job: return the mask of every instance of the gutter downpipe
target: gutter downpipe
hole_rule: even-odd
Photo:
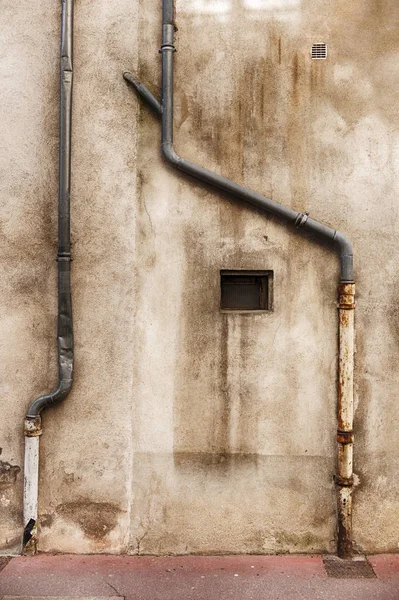
[[[35,554],[37,550],[38,492],[39,458],[39,438],[42,433],[41,422],[41,413],[44,408],[58,403],[65,399],[72,387],[73,375],[73,331],[70,272],[71,268],[70,211],[71,145],[72,92],[73,74],[73,0],[62,0],[62,19],[60,81],[60,119],[59,132],[60,138],[59,161],[58,226],[58,249],[57,253],[58,271],[58,307],[57,330],[59,377],[58,388],[53,392],[39,397],[30,404],[24,422],[25,445],[23,517],[24,521],[23,554]]]
[[[337,553],[339,557],[347,559],[352,558],[352,503],[353,481],[353,382],[354,360],[354,298],[355,292],[352,244],[345,235],[325,225],[310,218],[307,213],[299,213],[289,208],[217,174],[203,168],[177,155],[173,145],[173,60],[175,51],[174,40],[175,27],[174,22],[174,0],[162,0],[162,43],[160,51],[162,55],[162,100],[161,104],[137,77],[128,72],[124,72],[124,78],[135,88],[138,93],[162,119],[162,152],[167,161],[178,170],[227,192],[287,222],[291,225],[313,234],[319,239],[332,243],[340,253],[340,282],[338,287],[339,331],[338,384],[337,418],[338,422],[337,438],[338,448],[337,473],[335,480],[337,487],[337,530]]]

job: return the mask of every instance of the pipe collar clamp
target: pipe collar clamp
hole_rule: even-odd
[[[41,420],[40,415],[35,417],[26,417],[24,423],[24,435],[27,437],[34,437],[42,435]]]
[[[309,213],[305,212],[307,213],[299,213],[295,220],[295,225],[298,229],[304,226],[306,223],[309,217]]]
[[[177,52],[177,51],[174,45],[167,43],[166,44],[162,44],[160,50],[159,48],[159,53],[162,53],[164,49],[165,50],[172,50],[173,52]]]
[[[57,256],[56,261],[59,262],[70,262],[73,260],[71,254],[72,253],[58,253]]]
[[[340,283],[338,287],[338,291],[339,299],[338,308],[345,310],[353,310],[356,306],[354,298],[355,298],[355,283]]]
[[[339,430],[337,430],[337,442],[343,445],[352,444],[354,440],[354,434],[353,430],[349,431]]]
[[[352,487],[354,483],[354,481],[353,476],[349,477],[350,478],[339,476],[341,475],[335,475],[334,478],[336,484],[341,487]]]

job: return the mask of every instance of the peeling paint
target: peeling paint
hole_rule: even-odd
[[[17,477],[21,470],[20,466],[14,465],[9,464],[11,463],[5,462],[0,460],[0,490],[12,485],[16,483]]]

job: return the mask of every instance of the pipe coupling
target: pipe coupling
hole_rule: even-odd
[[[306,223],[309,217],[309,213],[305,212],[307,213],[299,213],[296,218],[295,221],[295,226],[299,229],[303,227]]]
[[[340,283],[338,287],[339,300],[338,307],[339,309],[348,310],[353,310],[355,307],[355,283]]]
[[[353,430],[348,431],[338,430],[337,431],[337,442],[340,444],[345,445],[352,444],[354,441],[354,434]]]
[[[334,480],[337,485],[341,487],[353,487],[354,481],[353,476],[349,477],[345,477],[338,475],[334,475]]]
[[[27,437],[34,437],[42,435],[41,420],[40,415],[33,417],[26,417],[24,421],[24,435]]]
[[[174,52],[178,52],[173,44],[164,43],[166,44],[162,44],[159,50],[160,55],[163,51],[164,50],[171,50]]]
[[[70,262],[73,260],[70,252],[59,252],[57,255],[56,261],[59,262]]]
[[[164,43],[168,43],[172,45],[173,45],[174,41],[175,26],[171,23],[164,23],[162,27],[162,42]]]

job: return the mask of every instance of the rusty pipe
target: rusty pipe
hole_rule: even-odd
[[[71,287],[70,199],[71,159],[72,90],[73,76],[73,0],[62,0],[60,70],[59,179],[58,202],[58,248],[57,252],[58,276],[58,307],[57,328],[58,362],[59,379],[57,387],[53,392],[40,396],[29,405],[25,419],[24,433],[25,437],[24,512],[23,552],[32,554],[36,552],[37,538],[39,447],[39,437],[41,433],[41,413],[44,408],[58,403],[65,399],[72,387],[74,362]]]
[[[162,120],[162,152],[167,161],[174,167],[187,174],[227,192],[267,212],[272,214],[294,226],[315,235],[319,239],[330,242],[338,249],[340,259],[339,350],[338,373],[339,386],[338,399],[338,470],[336,478],[338,489],[338,534],[337,551],[340,556],[347,558],[351,557],[352,549],[353,430],[353,403],[354,301],[354,280],[352,244],[344,234],[310,218],[307,213],[299,213],[258,193],[239,185],[228,179],[205,169],[179,156],[174,149],[173,138],[173,71],[175,47],[174,42],[174,0],[162,0],[162,43],[160,51],[162,55],[162,100],[160,104],[147,88],[133,75],[124,72],[124,77],[160,116]]]
[[[338,555],[342,558],[350,558],[352,554],[352,503],[353,481],[353,445],[354,441],[353,428],[354,402],[354,320],[355,298],[355,283],[341,283],[338,288],[339,300],[338,306],[339,316],[339,355],[338,378],[338,405],[337,409],[338,427],[337,435],[338,451],[338,463],[336,480],[338,500]]]

